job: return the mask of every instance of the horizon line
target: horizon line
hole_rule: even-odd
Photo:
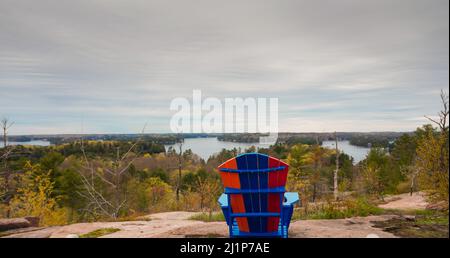
[[[264,135],[269,133],[251,133],[247,132],[239,133],[183,133],[163,132],[158,133],[67,133],[45,134],[11,134],[7,137],[18,136],[69,136],[92,135],[181,135],[196,135],[194,134],[202,135],[200,134],[207,135],[233,134],[260,134]],[[366,133],[364,134],[371,133],[411,133],[416,130],[410,130],[398,131],[390,130],[388,131],[336,131],[316,132],[312,131],[304,132],[292,132],[290,131],[278,132],[278,134],[322,134],[343,133]],[[1,134],[0,138],[4,138]]]

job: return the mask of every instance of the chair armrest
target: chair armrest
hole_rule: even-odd
[[[285,200],[283,203],[283,206],[286,206],[293,205],[299,202],[300,201],[299,196],[297,192],[287,192],[284,194]]]
[[[227,194],[223,193],[219,198],[218,201],[221,207],[228,207],[228,201]]]

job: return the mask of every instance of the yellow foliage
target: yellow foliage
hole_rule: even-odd
[[[159,178],[157,177],[150,177],[152,178],[148,178],[145,182],[147,186],[147,194],[149,197],[150,201],[150,205],[155,208],[158,206],[162,205],[162,206],[166,205],[169,200],[169,197],[172,192],[172,190],[170,186]]]
[[[302,166],[303,166],[312,162],[312,157],[310,152],[309,151],[309,146],[304,144],[297,144],[292,147],[289,154],[287,161],[290,164],[291,168],[295,170],[295,173],[299,173]]]
[[[181,200],[180,205],[182,205],[180,208],[187,211],[196,211],[200,209],[200,202],[198,201],[200,198],[198,193],[193,191],[185,191],[181,196]]]
[[[417,155],[416,165],[419,173],[419,183],[422,189],[424,189],[430,193],[431,201],[445,201],[448,206],[449,198],[449,159],[448,138],[447,134],[441,132],[436,136],[431,130],[425,136],[419,139],[417,149],[416,151]]]
[[[200,207],[201,209],[205,208],[209,210],[210,213],[214,208],[218,207],[217,206],[217,199],[220,194],[222,191],[221,187],[218,181],[214,179],[206,178],[198,178],[197,181],[196,188],[196,192],[198,192],[200,199]]]
[[[56,198],[52,197],[54,184],[50,179],[50,171],[45,172],[41,171],[38,165],[33,165],[28,161],[25,166],[25,173],[21,177],[22,186],[18,190],[18,194],[11,200],[10,207],[11,215],[14,217],[35,216],[40,218],[40,225],[59,225],[67,223],[67,211],[58,207]]]

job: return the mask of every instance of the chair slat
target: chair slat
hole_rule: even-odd
[[[268,212],[257,212],[253,213],[233,213],[232,212],[231,217],[271,217],[280,216],[280,213]]]

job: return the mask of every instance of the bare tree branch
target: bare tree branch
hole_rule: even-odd
[[[138,139],[133,143],[123,155],[120,155],[120,149],[117,147],[117,154],[111,168],[107,166],[102,166],[102,171],[104,171],[108,174],[103,174],[96,171],[96,166],[89,159],[86,153],[85,145],[83,135],[81,138],[81,150],[84,164],[82,166],[83,170],[78,171],[82,179],[82,182],[87,193],[79,195],[88,200],[88,205],[85,207],[93,214],[99,214],[97,211],[104,215],[115,219],[118,217],[120,210],[124,207],[127,202],[127,198],[120,195],[120,185],[122,181],[121,177],[128,170],[135,160],[138,155],[139,157],[139,152],[136,153],[135,149],[142,140],[147,124],[145,124]],[[96,185],[95,178],[98,178],[109,186],[114,194],[112,201],[109,201],[106,196],[102,194]],[[135,153],[136,155],[129,160],[130,153]],[[86,177],[85,172],[89,172],[90,180]]]
[[[439,121],[425,115],[424,117],[428,119],[430,121],[438,126],[441,131],[442,132],[446,134],[447,132],[447,123],[449,115],[449,96],[442,90],[441,89],[440,97],[443,108],[438,114]]]

